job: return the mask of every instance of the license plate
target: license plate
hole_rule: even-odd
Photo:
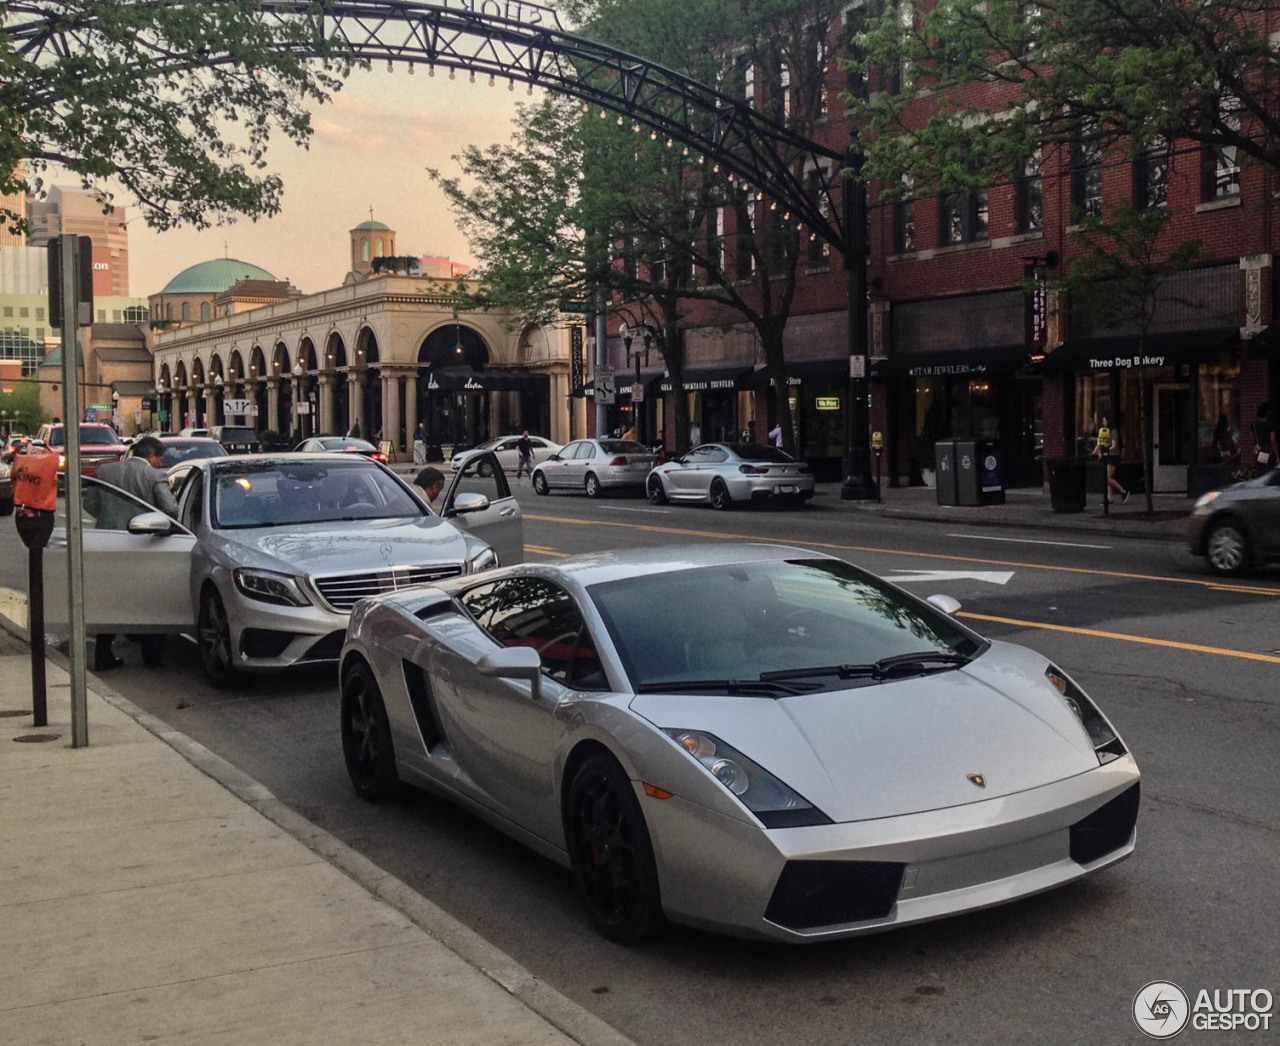
[[[797,486],[793,485],[781,485],[777,487],[777,492],[781,494],[793,494],[797,493]]]

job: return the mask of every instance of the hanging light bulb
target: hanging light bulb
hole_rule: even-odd
[[[657,140],[657,134],[656,130],[651,130],[650,135],[650,140]]]
[[[508,86],[508,91],[513,93],[514,89],[514,79],[509,77]]]
[[[777,205],[776,201],[772,201],[770,205],[770,211],[776,211]]]
[[[763,193],[758,191],[755,195],[756,202],[761,202],[763,199]]]
[[[474,84],[475,82],[475,72],[473,68],[469,73],[469,83]]]
[[[689,150],[687,146],[685,146],[682,151],[682,156],[687,158],[689,155]]]
[[[809,242],[814,242],[816,239],[816,234],[812,233],[811,233],[809,237]]]
[[[730,172],[728,176],[728,181],[731,185],[734,182],[735,176],[734,172]]]
[[[601,119],[606,119],[608,114],[604,108],[601,108],[599,115]]]
[[[674,142],[672,138],[669,137],[666,142],[666,147],[670,149],[674,146]]]
[[[410,75],[414,75],[415,69],[413,61],[410,61],[408,65],[408,72]]]
[[[589,103],[583,103],[582,111],[585,113],[589,112]]]
[[[434,64],[429,66],[429,72],[428,74],[430,78],[434,78],[435,74],[435,69]]]
[[[624,126],[624,118],[620,115],[619,115],[616,122],[619,127]]]
[[[527,84],[527,95],[532,96],[534,88],[532,83]]]
[[[699,165],[705,165],[705,157],[699,154],[698,161],[697,161]]]
[[[784,212],[783,219],[785,221],[790,221],[790,212],[788,211]]]
[[[393,63],[391,59],[387,59],[387,72],[391,74],[394,70]]]
[[[490,74],[488,85],[490,88],[494,87],[496,82],[494,74]]]
[[[642,129],[638,122],[633,125],[633,131],[636,133],[640,133]]]
[[[449,70],[449,79],[452,80],[456,79],[456,73],[455,69],[451,67]]]

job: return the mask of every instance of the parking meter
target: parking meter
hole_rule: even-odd
[[[57,455],[43,451],[29,452],[15,456],[11,474],[14,489],[15,523],[20,538],[29,551],[28,574],[28,628],[32,670],[33,725],[39,727],[47,726],[47,708],[44,645],[45,636],[44,621],[43,549],[47,546],[54,526],[57,503]]]
[[[876,462],[876,487],[877,501],[881,501],[881,455],[883,447],[883,434],[879,431],[874,431],[871,436],[871,444]]]

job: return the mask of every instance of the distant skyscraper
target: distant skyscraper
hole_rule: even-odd
[[[45,202],[28,197],[26,211],[30,230],[27,241],[33,246],[44,246],[56,235],[89,236],[93,242],[94,294],[116,297],[129,297],[128,235],[124,207],[112,207],[106,214],[98,197],[90,191],[56,186],[50,189],[48,198]]]
[[[21,192],[0,194],[0,211],[5,211],[22,218],[25,214],[25,195]],[[0,217],[0,247],[21,247],[26,245],[26,235],[21,232],[15,232],[10,229],[10,221]],[[20,160],[15,172],[15,178],[20,180],[23,176],[24,169],[23,164]]]

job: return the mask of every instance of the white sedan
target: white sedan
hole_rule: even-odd
[[[455,470],[476,454],[493,452],[505,471],[512,474],[516,471],[519,459],[518,444],[522,437],[517,435],[492,438],[472,448],[455,453],[450,462],[450,467]],[[544,438],[531,435],[529,438],[533,448],[533,464],[540,463],[561,450],[562,446]]]

